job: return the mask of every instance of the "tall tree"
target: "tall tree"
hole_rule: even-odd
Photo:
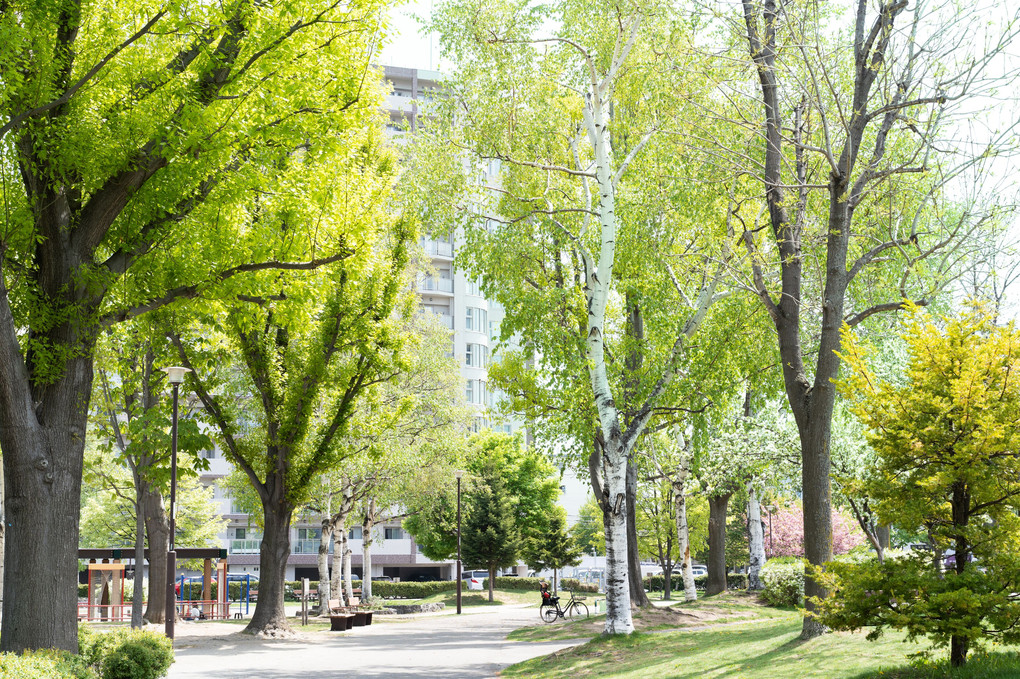
[[[480,471],[481,475],[473,479],[469,503],[469,508],[462,532],[464,564],[469,568],[484,568],[488,570],[488,596],[491,603],[494,599],[494,584],[497,570],[517,564],[522,544],[522,534],[516,518],[515,498],[509,492],[495,460],[489,459]]]
[[[183,298],[201,296],[216,281],[238,282],[254,271],[294,268],[287,249],[265,248],[287,236],[237,228],[235,204],[264,188],[268,168],[323,131],[363,120],[378,100],[368,65],[377,43],[381,2],[309,0],[271,5],[250,0],[143,5],[125,0],[15,0],[2,5],[0,57],[0,140],[5,206],[0,235],[0,432],[6,487],[6,574],[0,650],[9,651],[53,647],[76,652],[75,589],[81,473],[96,339],[103,328]],[[335,257],[339,244],[323,240],[311,261]]]
[[[1018,22],[987,21],[984,10],[960,18],[955,3],[909,3],[905,0],[858,1],[852,14],[837,3],[782,3],[775,0],[742,0],[742,33],[747,45],[748,76],[758,81],[757,113],[744,109],[733,125],[745,125],[761,147],[749,165],[745,148],[730,149],[741,169],[762,184],[769,231],[748,224],[742,236],[752,268],[751,286],[770,315],[778,341],[786,393],[801,438],[806,557],[816,567],[831,559],[830,440],[842,325],[856,326],[875,314],[902,308],[911,301],[925,305],[953,275],[962,239],[993,215],[981,200],[954,206],[946,200],[946,185],[1001,152],[1011,129],[962,146],[944,138],[954,114],[974,115],[957,104],[1007,84],[996,62],[1018,31]],[[806,615],[801,636],[808,638],[824,631],[816,617]],[[810,577],[805,588],[811,602],[826,592]],[[850,30],[836,17],[851,15]]]
[[[303,506],[322,471],[338,463],[349,451],[340,443],[357,410],[377,386],[400,373],[403,315],[408,313],[407,244],[413,233],[399,223],[390,231],[388,221],[375,214],[367,224],[360,210],[346,237],[359,245],[343,263],[309,274],[305,280],[267,280],[264,293],[224,300],[206,316],[206,323],[172,336],[183,365],[196,371],[188,377],[211,420],[215,423],[228,460],[245,475],[257,494],[262,510],[263,539],[260,550],[260,589],[257,607],[245,631],[254,634],[289,630],[284,607],[284,578],[290,550],[290,527],[295,510]],[[241,355],[235,390],[228,390],[230,376],[217,369],[230,355]],[[223,332],[218,341],[209,336],[213,329]]]
[[[107,454],[107,465],[114,467],[122,465],[131,471],[136,507],[131,513],[138,522],[134,547],[136,563],[142,563],[146,541],[149,549],[148,569],[149,577],[144,618],[152,623],[162,623],[165,617],[166,577],[166,554],[169,547],[169,519],[164,503],[164,494],[170,483],[170,399],[165,397],[166,380],[159,366],[175,365],[154,315],[112,328],[101,337],[97,347],[98,379],[95,385],[90,426],[99,448]],[[179,449],[183,455],[178,461],[179,472],[186,475],[208,467],[207,461],[197,456],[198,451],[213,447],[210,438],[200,431],[196,417],[200,413],[190,410],[186,396],[184,414],[179,423]],[[141,625],[141,597],[134,597],[132,619],[134,625]],[[142,592],[142,568],[135,571],[135,591]],[[119,488],[119,481],[111,475],[110,488]],[[97,473],[86,468],[86,474]]]
[[[715,202],[719,195],[680,210],[667,205],[678,186],[675,138],[663,132],[683,113],[694,86],[683,78],[687,71],[672,58],[685,53],[686,32],[667,2],[596,5],[575,0],[550,3],[461,1],[446,3],[434,21],[459,69],[451,90],[449,120],[458,124],[440,132],[441,143],[499,170],[465,201],[463,192],[450,198],[450,205],[464,208],[429,214],[467,214],[466,265],[508,312],[501,328],[507,340],[517,332],[525,348],[520,362],[541,356],[544,388],[564,388],[561,409],[575,438],[596,450],[591,466],[607,533],[607,633],[633,632],[628,561],[628,464],[638,439],[659,406],[673,406],[663,397],[687,358],[689,344],[717,297],[725,256],[725,213]],[[615,299],[646,288],[656,303],[641,305],[644,332],[627,332]],[[433,172],[433,186],[462,188],[475,181]],[[663,244],[642,276],[626,264],[648,255],[651,243]],[[557,30],[549,36],[540,29],[547,15],[553,18]],[[623,357],[641,355],[644,361],[620,362]],[[457,169],[455,162],[437,167]],[[683,266],[675,276],[671,265]],[[622,280],[630,270],[634,281]]]

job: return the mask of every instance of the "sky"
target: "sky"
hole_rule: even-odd
[[[414,16],[429,17],[435,3],[434,0],[412,0],[399,4],[391,13],[391,37],[380,55],[379,64],[386,66],[395,66],[434,70],[439,70],[438,40],[431,36],[422,36],[419,31],[420,26]]]

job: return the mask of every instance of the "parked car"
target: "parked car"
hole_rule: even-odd
[[[476,570],[472,571],[462,571],[462,579],[466,581],[467,588],[470,590],[481,590],[483,587],[483,580],[488,577],[488,572],[483,570]]]
[[[382,581],[393,581],[393,578],[390,576],[380,575],[382,576],[372,576],[371,579],[373,582]]]
[[[692,564],[691,568],[693,577],[706,576],[709,574],[706,566],[698,564]],[[675,575],[683,575],[683,565],[677,565],[673,567],[672,572]]]

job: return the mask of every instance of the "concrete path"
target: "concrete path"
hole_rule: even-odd
[[[505,637],[512,630],[528,624],[540,624],[537,607],[505,606],[467,612],[462,615],[436,614],[382,621],[344,633],[316,632],[299,633],[297,638],[284,640],[258,640],[237,633],[240,627],[219,623],[197,623],[177,627],[176,660],[168,675],[169,679],[326,679],[345,677],[400,679],[418,678],[441,679],[494,677],[499,670],[511,664],[575,645],[581,641],[534,643],[506,641]]]

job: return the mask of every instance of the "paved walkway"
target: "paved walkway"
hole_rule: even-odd
[[[329,679],[343,677],[402,679],[409,678],[449,679],[494,677],[499,670],[511,664],[571,646],[580,641],[541,643],[511,642],[504,639],[511,630],[529,624],[541,624],[537,608],[506,605],[467,612],[462,615],[436,614],[379,622],[344,633],[315,632],[299,633],[297,638],[284,640],[259,640],[238,634],[240,627],[221,623],[196,623],[177,627],[176,658],[167,679],[251,679]]]

